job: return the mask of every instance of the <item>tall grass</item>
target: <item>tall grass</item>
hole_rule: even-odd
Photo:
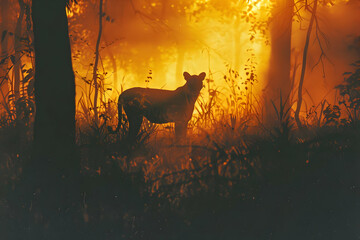
[[[211,189],[211,184],[223,182],[229,192],[234,183],[241,184],[251,181],[282,179],[284,181],[303,169],[307,166],[308,157],[311,153],[316,131],[311,132],[314,127],[328,126],[336,114],[330,112],[330,105],[323,101],[318,106],[319,111],[309,110],[306,124],[310,131],[305,135],[294,128],[293,112],[288,97],[284,99],[281,93],[279,107],[272,103],[276,114],[276,122],[270,129],[265,127],[259,103],[252,93],[250,85],[246,90],[242,88],[239,74],[230,68],[224,77],[227,88],[223,90],[227,92],[224,96],[215,84],[207,84],[208,88],[201,94],[195,107],[194,115],[189,124],[189,141],[182,145],[173,145],[172,138],[174,131],[172,124],[157,126],[145,120],[135,146],[126,147],[127,122],[125,121],[117,134],[110,134],[107,130],[108,123],[117,121],[115,104],[108,104],[101,114],[102,118],[98,127],[85,118],[79,130],[78,141],[84,152],[83,159],[92,158],[91,162],[111,161],[115,162],[125,171],[143,171],[150,190],[153,194],[159,194],[161,187],[175,187],[177,196],[186,196],[189,192],[196,193],[200,188]],[[213,83],[213,78],[206,80]],[[94,169],[99,172],[99,166]],[[86,110],[82,113],[87,116]],[[80,103],[83,109],[85,105]],[[205,179],[217,179],[211,181]]]
[[[294,127],[293,111],[288,99],[280,95],[279,105],[272,104],[276,115],[275,123],[272,127],[265,126],[259,102],[251,92],[236,86],[239,76],[230,70],[226,75],[229,85],[227,95],[222,92],[226,90],[211,84],[205,89],[197,102],[196,109],[188,127],[188,140],[181,144],[174,144],[174,124],[156,125],[145,120],[135,144],[130,146],[126,140],[128,124],[125,119],[119,132],[111,135],[107,128],[117,124],[117,106],[112,101],[99,110],[99,123],[94,122],[84,96],[78,103],[77,124],[77,142],[81,159],[83,202],[80,211],[84,224],[81,228],[94,238],[115,236],[124,239],[190,239],[206,226],[208,230],[200,236],[235,239],[239,236],[253,236],[257,239],[266,239],[271,232],[286,234],[286,229],[302,229],[296,225],[305,226],[306,233],[301,235],[308,239],[315,230],[301,222],[307,220],[323,233],[330,230],[311,220],[311,212],[318,211],[322,222],[327,222],[328,213],[317,210],[322,206],[334,206],[336,214],[328,215],[333,218],[339,216],[339,202],[345,202],[350,206],[355,206],[352,201],[357,193],[359,162],[359,129],[353,124],[341,120],[333,106],[324,101],[307,113],[306,131],[300,131]],[[11,192],[12,182],[20,175],[23,161],[27,159],[28,151],[19,152],[18,146],[12,140],[14,123],[5,119],[0,122],[1,191]],[[3,209],[4,214],[16,222],[10,212]],[[349,223],[348,227],[343,227],[350,233],[355,223]],[[4,195],[2,205],[9,206]],[[343,195],[334,197],[334,191],[338,191]],[[276,226],[288,226],[285,230]],[[345,114],[344,119],[351,119]]]

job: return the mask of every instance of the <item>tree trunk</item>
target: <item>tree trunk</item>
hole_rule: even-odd
[[[99,29],[98,36],[96,44],[95,55],[95,60],[93,72],[94,91],[94,115],[95,123],[98,124],[98,116],[97,105],[99,88],[98,81],[97,73],[99,56],[99,48],[102,32],[102,21],[103,13],[102,8],[103,4],[103,0],[100,0],[99,3]]]
[[[298,90],[298,96],[297,107],[295,113],[295,118],[298,128],[302,128],[302,124],[300,120],[299,115],[302,103],[302,90],[305,74],[307,58],[307,55],[311,33],[313,25],[315,18],[317,8],[317,4],[318,0],[314,0],[314,4],[313,6],[312,13],[306,37],[306,40],[303,53],[302,67]]]
[[[275,106],[279,106],[285,103],[280,103],[280,92],[284,99],[287,99],[291,91],[290,87],[291,83],[290,79],[291,45],[292,20],[293,14],[293,0],[277,0],[273,12],[273,19],[270,27],[271,37],[271,50],[270,61],[266,86],[264,90],[265,106],[265,123],[270,124],[276,119],[275,112],[272,102],[274,102]]]
[[[33,214],[47,230],[47,239],[65,239],[64,236],[71,233],[74,220],[74,210],[79,201],[78,182],[80,164],[75,149],[75,80],[72,66],[67,17],[65,9],[66,1],[32,0],[32,14],[34,37],[35,61],[35,92],[36,112],[34,128],[34,141],[32,158],[24,168],[24,177],[27,185],[32,194],[32,210]]]

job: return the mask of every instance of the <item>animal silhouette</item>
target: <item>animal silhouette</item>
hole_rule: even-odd
[[[174,122],[175,124],[175,131],[176,141],[186,137],[187,125],[192,116],[194,105],[203,87],[203,81],[206,75],[207,74],[203,72],[198,75],[190,75],[187,71],[182,74],[186,80],[186,84],[174,90],[167,90],[135,87],[127,90],[120,94],[118,101],[118,116],[119,120],[118,125],[115,131],[119,131],[123,117],[122,110],[123,108],[125,112],[129,123],[129,128],[128,137],[129,141],[134,141],[140,129],[144,117],[146,117],[150,122],[160,124]]]

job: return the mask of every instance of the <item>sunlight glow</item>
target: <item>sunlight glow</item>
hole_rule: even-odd
[[[223,1],[198,0],[191,3],[170,3],[166,5],[157,1],[136,3],[134,7],[140,10],[133,16],[133,9],[126,10],[124,17],[125,21],[115,17],[115,23],[104,22],[104,28],[101,54],[102,64],[98,74],[104,78],[104,89],[110,89],[101,94],[101,102],[117,101],[117,97],[122,91],[132,87],[144,87],[168,89],[175,89],[185,84],[182,74],[185,70],[192,74],[207,73],[207,81],[206,88],[201,92],[204,99],[208,99],[214,89],[219,89],[219,98],[225,98],[229,95],[228,91],[236,89],[238,96],[251,92],[255,94],[261,90],[266,75],[270,49],[268,43],[268,34],[265,27],[259,27],[266,23],[270,11],[267,7],[271,0],[248,0],[246,5],[243,1]],[[73,52],[80,54],[75,59],[74,64],[78,74],[78,78],[87,80],[77,81],[78,91],[77,100],[86,93],[91,95],[92,86],[87,84],[91,81],[90,69],[93,59],[93,46],[97,31],[95,21],[90,19],[92,32],[83,31],[76,39],[90,39],[74,47]],[[224,81],[224,77],[231,70],[237,71],[236,86],[229,86],[229,82]],[[68,15],[70,19],[76,17],[76,13],[81,13],[85,16],[84,8],[80,5],[72,8]],[[118,8],[109,6],[106,14],[117,16]],[[245,82],[249,82],[251,77],[254,82],[251,88],[245,86]],[[235,108],[232,102],[238,99],[228,102],[224,100],[223,104],[232,106],[230,110]],[[87,51],[76,51],[87,46]],[[108,73],[106,76],[102,73],[103,69]],[[153,72],[149,79],[149,71]],[[248,73],[251,68],[252,74]]]

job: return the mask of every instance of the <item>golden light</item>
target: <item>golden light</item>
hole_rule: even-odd
[[[229,82],[224,81],[224,76],[228,74],[228,70],[234,70],[238,73],[236,90],[238,95],[246,95],[250,91],[253,96],[261,96],[267,78],[271,48],[271,39],[269,31],[269,20],[272,14],[273,1],[269,0],[224,1],[204,0],[179,2],[175,1],[166,2],[158,1],[133,1],[133,5],[114,1],[106,1],[101,44],[100,49],[101,65],[99,69],[99,75],[104,79],[103,86],[105,90],[101,95],[101,102],[116,102],[118,96],[123,90],[133,87],[144,87],[168,89],[173,89],[182,86],[185,82],[181,74],[185,71],[195,74],[206,71],[208,83],[202,93],[202,98],[209,99],[210,93],[215,89],[219,92],[218,97],[222,99],[223,108],[228,108],[230,115],[235,106],[230,107],[232,100],[226,100],[234,86],[229,86]],[[84,1],[79,1],[78,5],[71,6],[71,11],[68,11],[70,31],[73,42],[74,68],[77,74],[77,103],[82,96],[88,96],[92,95],[90,82],[91,78],[90,70],[94,60],[94,49],[98,25],[96,8],[90,7]],[[303,31],[297,31],[301,26],[293,24],[292,43],[293,51],[298,52],[303,46]],[[245,82],[249,82],[251,75],[254,81],[250,88],[245,88]],[[251,68],[254,74],[248,73]],[[70,21],[79,21],[74,23]]]
[[[252,11],[255,12],[261,9],[261,8],[265,8],[273,6],[272,5],[272,4],[271,0],[247,0],[247,4],[250,6],[252,6]]]
[[[105,91],[102,96],[102,102],[117,101],[117,97],[121,91],[135,86],[155,88],[174,89],[185,83],[181,73],[185,71],[195,74],[205,71],[210,81],[206,86],[207,88],[219,89],[221,93],[219,97],[223,98],[228,95],[229,85],[224,81],[224,77],[230,69],[237,71],[240,77],[238,81],[239,92],[246,92],[243,83],[247,80],[246,68],[253,67],[257,78],[251,89],[254,95],[261,90],[266,73],[270,50],[266,40],[266,34],[259,32],[250,34],[250,27],[257,21],[266,21],[269,9],[265,9],[270,0],[249,0],[246,6],[241,0],[236,3],[230,1],[232,8],[228,15],[224,14],[228,9],[217,9],[215,4],[227,4],[205,0],[199,0],[191,5],[186,5],[182,7],[187,12],[179,11],[180,7],[175,8],[175,3],[168,4],[168,8],[162,3],[156,1],[141,5],[134,4],[134,7],[139,7],[142,11],[132,16],[132,6],[121,6],[131,8],[123,11],[128,12],[122,18],[127,19],[125,24],[117,17],[113,23],[104,22],[102,58],[102,66],[108,74],[104,78],[104,86],[110,91]],[[74,64],[79,77],[89,78],[89,65],[84,65],[84,60],[92,62],[91,54],[86,57],[75,59]],[[76,13],[86,14],[82,5],[77,5],[68,12],[69,17]],[[79,93],[90,87],[78,80],[78,100],[83,95]],[[118,9],[110,6],[111,2],[108,2],[107,15],[116,16]],[[91,19],[93,31],[92,36],[95,40],[95,33],[98,26],[95,19]],[[202,96],[208,98],[211,89],[202,90]],[[156,9],[163,8],[160,12],[152,12],[151,8]],[[147,10],[155,15],[149,17]],[[111,41],[115,42],[109,46],[105,45]],[[85,46],[79,44],[79,49]],[[242,15],[245,10],[246,18]],[[199,5],[204,6],[200,10]],[[72,52],[78,52],[74,48]]]

